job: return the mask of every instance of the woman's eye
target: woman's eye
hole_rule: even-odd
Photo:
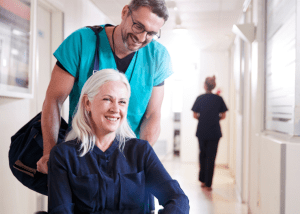
[[[111,100],[109,98],[105,98],[102,100],[109,101]]]
[[[126,101],[120,101],[121,104],[126,104]]]

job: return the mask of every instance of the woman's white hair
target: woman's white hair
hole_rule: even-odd
[[[88,152],[93,149],[95,144],[96,138],[95,134],[92,128],[91,118],[89,113],[86,109],[82,98],[86,95],[91,103],[94,98],[99,92],[102,85],[108,82],[113,81],[119,81],[123,82],[126,86],[129,93],[129,98],[131,92],[130,85],[125,75],[115,70],[111,69],[104,69],[97,72],[90,77],[83,86],[78,104],[78,108],[76,113],[73,118],[72,123],[72,127],[71,131],[67,135],[65,141],[73,140],[78,138],[78,142],[81,142],[80,148],[81,152],[80,156],[84,156]],[[136,137],[134,133],[128,124],[126,116],[122,123],[116,132],[116,136],[119,142],[119,147],[122,152],[125,145],[126,140]]]

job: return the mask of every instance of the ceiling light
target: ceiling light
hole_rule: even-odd
[[[183,33],[187,33],[187,29],[184,27],[180,25],[176,25],[173,29],[174,34],[175,33],[179,33],[182,34]]]
[[[14,28],[12,32],[14,35],[20,36],[24,36],[27,35],[23,32],[15,29]]]
[[[19,55],[19,51],[16,49],[11,49],[11,54],[14,55]]]
[[[174,1],[166,1],[166,3],[167,7],[171,9],[171,8],[175,8],[176,6],[176,2]]]
[[[7,60],[5,59],[3,59],[3,67],[6,67],[7,65]]]

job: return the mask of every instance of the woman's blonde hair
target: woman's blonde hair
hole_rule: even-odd
[[[131,90],[130,85],[125,75],[115,70],[111,69],[104,69],[97,72],[90,77],[83,86],[78,104],[76,113],[73,118],[72,123],[72,127],[71,131],[67,135],[65,141],[73,140],[78,138],[78,142],[81,142],[80,148],[81,152],[80,156],[84,156],[88,152],[93,149],[95,144],[96,138],[95,134],[92,128],[91,118],[89,113],[86,109],[82,98],[86,95],[91,103],[94,98],[99,92],[102,85],[108,82],[113,81],[120,81],[124,83],[128,91],[130,97]],[[119,147],[121,151],[124,149],[125,143],[128,139],[136,137],[134,133],[127,122],[127,118],[124,118],[123,122],[117,130],[116,132],[116,136],[119,142]]]

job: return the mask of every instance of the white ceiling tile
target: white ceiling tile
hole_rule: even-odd
[[[130,2],[130,0],[115,0],[117,3],[123,7],[126,5],[128,5]]]
[[[185,1],[187,2],[183,2],[177,3],[177,7],[179,12],[198,12],[215,11],[219,11],[221,6],[221,3],[219,2],[210,2],[212,1],[206,2],[193,2]]]
[[[228,1],[230,2],[224,1],[221,5],[221,10],[224,11],[234,11],[236,9],[237,3],[236,1]]]
[[[231,31],[233,24],[237,23],[238,19],[242,13],[242,7],[244,0],[176,0],[174,1],[178,8],[177,12],[173,9],[169,8],[169,19],[162,29],[162,33],[163,39],[160,41],[169,40],[172,38],[173,32],[172,30],[175,26],[175,17],[178,13],[182,22],[182,26],[187,28],[191,39],[201,49],[227,49],[233,39],[233,34]],[[90,0],[105,14],[116,24],[119,24],[121,20],[121,12],[123,7],[131,1],[129,0]]]
[[[213,20],[217,21],[219,19],[220,13],[218,12],[208,12],[196,13],[190,12],[192,13],[182,13],[180,14],[182,22],[183,21],[199,21],[204,20],[202,21],[209,20]]]

